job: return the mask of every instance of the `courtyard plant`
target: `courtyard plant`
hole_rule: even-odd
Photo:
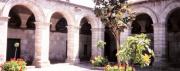
[[[26,69],[26,62],[22,59],[12,59],[9,61],[5,62],[2,66],[2,71],[25,71]]]
[[[118,51],[116,55],[117,55],[119,62],[119,64],[113,66],[109,65],[108,64],[105,68],[105,71],[135,71],[135,68],[133,66],[136,64],[141,65],[139,66],[144,67],[149,66],[149,65],[151,62],[151,58],[155,57],[154,56],[154,51],[149,47],[150,43],[150,39],[148,38],[146,34],[138,34],[130,36],[129,36],[121,46]]]
[[[108,61],[105,57],[101,56],[96,56],[95,58],[91,60],[92,65],[96,67],[102,67],[108,64]]]
[[[17,58],[19,59],[15,59],[18,57],[16,57],[17,51],[18,46],[19,48],[19,43],[15,43],[14,45],[16,49],[15,48],[15,53],[14,58],[13,58],[9,61],[8,61],[1,65],[1,69],[2,67],[1,71],[25,71],[26,67],[26,63],[23,59]]]
[[[108,64],[108,59],[100,55],[97,55],[99,56],[95,56],[91,61],[91,64],[96,67],[102,67]],[[107,43],[101,40],[100,39],[97,43],[97,48],[100,49],[104,49],[104,45]]]

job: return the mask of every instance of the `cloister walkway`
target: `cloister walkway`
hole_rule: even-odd
[[[27,70],[28,71],[103,71],[103,68],[95,68],[90,64],[86,63],[82,63],[75,65],[74,65],[67,63],[60,63],[58,64],[51,64],[51,65],[47,67],[41,68],[28,67]],[[180,68],[176,68],[168,67],[169,66],[161,68],[157,67],[150,67],[144,68],[136,67],[137,70],[135,71],[180,71]]]

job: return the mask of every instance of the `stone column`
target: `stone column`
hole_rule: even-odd
[[[56,25],[59,19],[53,19],[52,17],[51,21],[52,19],[51,29],[52,31],[56,31]]]
[[[125,29],[124,30],[124,31],[120,33],[120,44],[121,44],[126,40],[129,35],[131,35],[131,29],[133,28],[129,27]]]
[[[166,44],[166,35],[165,24],[163,23],[155,23],[157,24],[153,24],[154,28],[154,48],[155,56],[154,65],[157,66],[163,66],[168,64],[165,64],[165,54],[166,50],[165,52]]]
[[[36,67],[41,67],[48,66],[50,64],[49,59],[49,34],[50,36],[49,31],[50,33],[49,29],[50,23],[39,22],[35,22],[36,27],[35,32],[35,58],[33,64],[35,64]]]
[[[104,53],[104,49],[97,48],[97,42],[100,40],[104,41],[104,30],[105,32],[104,28],[93,28],[91,29],[92,33],[92,48],[90,49],[92,49],[91,53],[92,51],[91,58],[94,58],[95,56],[102,55],[103,57]]]
[[[4,63],[6,61],[6,57],[7,45],[7,30],[8,26],[6,25],[8,25],[8,21],[9,17],[0,17],[0,64]]]
[[[68,30],[67,37],[67,58],[66,62],[73,64],[79,63],[79,29],[81,28],[72,25],[68,25],[70,26],[67,26]]]
[[[20,15],[21,23],[21,28],[25,29],[26,28],[27,28],[26,24],[30,16],[31,15],[23,14],[18,14]]]

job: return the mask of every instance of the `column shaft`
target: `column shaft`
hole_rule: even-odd
[[[0,17],[0,64],[4,63],[6,60],[7,44],[7,26],[8,28],[7,24],[8,26],[8,21],[9,17]]]
[[[92,33],[92,46],[91,50],[92,48],[92,53],[91,57],[94,58],[95,56],[102,55],[103,57],[104,53],[104,49],[97,48],[97,42],[101,40],[104,41],[104,30],[105,32],[104,28],[93,28],[91,29]]]
[[[79,27],[76,27],[71,25],[66,28],[68,28],[67,39],[67,47],[68,45],[67,50],[67,60],[65,60],[69,63],[70,63],[74,64],[79,62]]]
[[[50,61],[49,63],[49,34],[50,36],[49,31],[50,33],[49,28],[50,24],[48,23],[39,22],[35,22],[36,27],[35,34],[35,58],[33,64],[35,64],[36,67],[41,67],[49,65]]]
[[[155,59],[155,63],[154,61],[155,65],[162,65],[160,66],[165,65],[167,65],[163,63],[165,63],[165,55],[166,41],[166,37],[165,24],[160,24],[162,23],[158,24],[160,23],[156,24],[154,24],[154,45]]]

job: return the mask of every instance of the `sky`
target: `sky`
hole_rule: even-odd
[[[93,8],[94,6],[93,0],[69,0],[70,2],[75,4],[82,5],[88,7]]]
[[[95,0],[69,0],[70,2],[75,4],[82,5],[87,7],[94,8],[94,2],[93,1]],[[146,0],[128,0],[130,4],[131,3],[142,1],[148,1]]]

